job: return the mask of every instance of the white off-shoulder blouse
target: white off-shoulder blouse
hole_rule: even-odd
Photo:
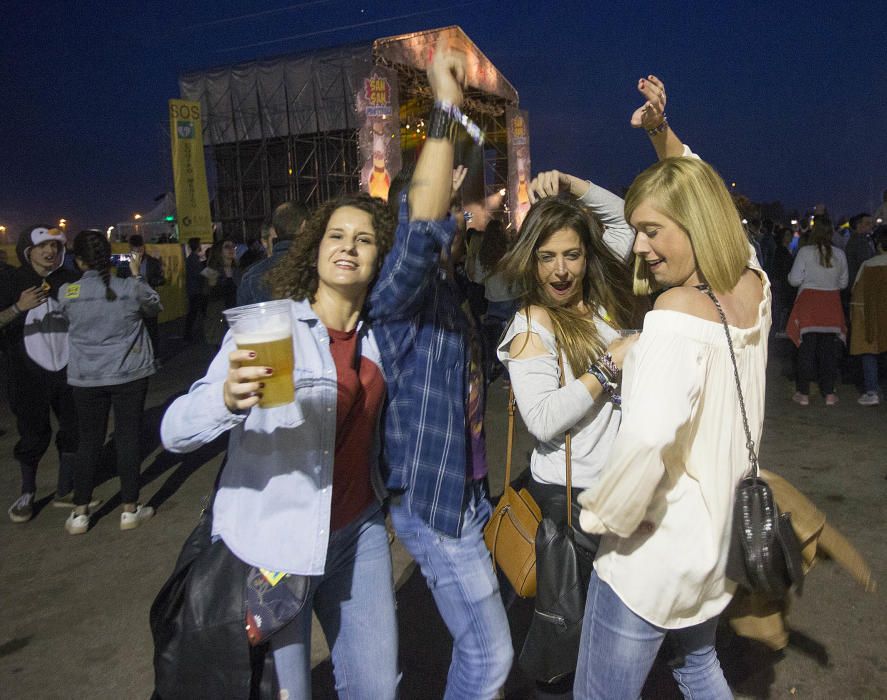
[[[664,628],[683,628],[716,617],[729,603],[736,586],[724,576],[729,541],[735,486],[750,465],[726,336],[722,324],[675,311],[657,309],[647,314],[641,338],[629,352],[624,367],[622,421],[609,459],[597,483],[578,497],[583,507],[581,525],[586,531],[604,534],[595,564],[599,578],[608,583],[628,608],[649,622]],[[764,281],[764,298],[759,307],[757,325],[748,329],[730,328],[752,436],[759,445],[764,412],[767,341],[770,325],[770,283],[756,265],[751,265]],[[655,526],[650,534],[634,534],[643,520]]]

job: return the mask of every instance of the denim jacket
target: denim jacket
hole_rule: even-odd
[[[223,385],[229,369],[228,354],[237,348],[229,331],[204,377],[193,384],[188,394],[177,399],[165,413],[160,432],[165,449],[179,453],[192,451],[230,430],[228,459],[222,473],[213,507],[213,535],[220,535],[232,552],[245,562],[271,570],[304,575],[321,575],[324,571],[329,537],[338,391],[337,372],[330,352],[328,331],[306,301],[292,302],[291,313],[293,326],[295,402],[275,408],[230,412],[223,402]],[[359,353],[381,367],[378,347],[368,324],[358,323]],[[371,471],[372,483],[380,502],[385,494],[378,468],[379,438],[371,449],[373,460]]]
[[[107,386],[127,383],[153,375],[156,371],[153,350],[142,318],[156,316],[162,308],[158,293],[142,280],[132,277],[125,279],[111,277],[110,286],[117,296],[115,300],[107,300],[104,282],[97,271],[87,270],[78,282],[62,284],[58,296],[61,314],[68,320],[68,340],[70,351],[67,375],[68,384],[83,387]]]

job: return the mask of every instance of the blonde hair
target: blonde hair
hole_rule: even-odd
[[[579,376],[604,353],[606,348],[592,317],[586,313],[552,304],[543,289],[538,276],[537,250],[556,232],[565,229],[574,230],[579,237],[586,261],[585,274],[582,283],[582,300],[592,313],[597,314],[599,307],[603,307],[610,323],[617,328],[632,328],[636,319],[637,305],[631,290],[631,279],[626,265],[614,255],[604,243],[602,226],[585,207],[572,201],[556,198],[545,198],[533,205],[526,216],[515,244],[502,260],[498,268],[510,280],[517,283],[525,290],[522,299],[528,319],[530,305],[545,308],[551,320],[556,340],[565,353],[574,375]]]
[[[630,221],[634,211],[648,198],[655,209],[675,222],[689,238],[697,267],[703,280],[718,292],[728,292],[735,287],[749,259],[749,244],[736,207],[720,176],[710,165],[699,159],[687,157],[666,158],[644,171],[634,180],[625,198],[625,218]],[[634,290],[636,294],[647,294],[659,288],[649,271],[645,261],[637,256],[634,268]]]

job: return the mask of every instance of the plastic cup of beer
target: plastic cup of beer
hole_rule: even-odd
[[[278,407],[294,401],[293,369],[294,365],[292,326],[290,311],[291,303],[288,299],[238,307],[223,311],[238,349],[254,351],[256,355],[255,359],[242,362],[242,366],[266,366],[273,369],[273,375],[263,380],[265,385],[258,406],[262,408]]]

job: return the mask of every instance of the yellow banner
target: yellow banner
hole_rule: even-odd
[[[185,285],[185,249],[183,245],[174,243],[169,244],[145,244],[146,253],[161,260],[164,284],[157,289],[160,295],[163,310],[158,317],[161,324],[186,315],[187,305]],[[124,242],[112,242],[112,253],[130,253],[130,246]]]
[[[173,172],[179,234],[180,241],[185,242],[191,237],[200,237],[203,241],[212,242],[212,228],[205,168],[200,107],[199,102],[171,99],[169,103],[169,116],[171,139]]]

